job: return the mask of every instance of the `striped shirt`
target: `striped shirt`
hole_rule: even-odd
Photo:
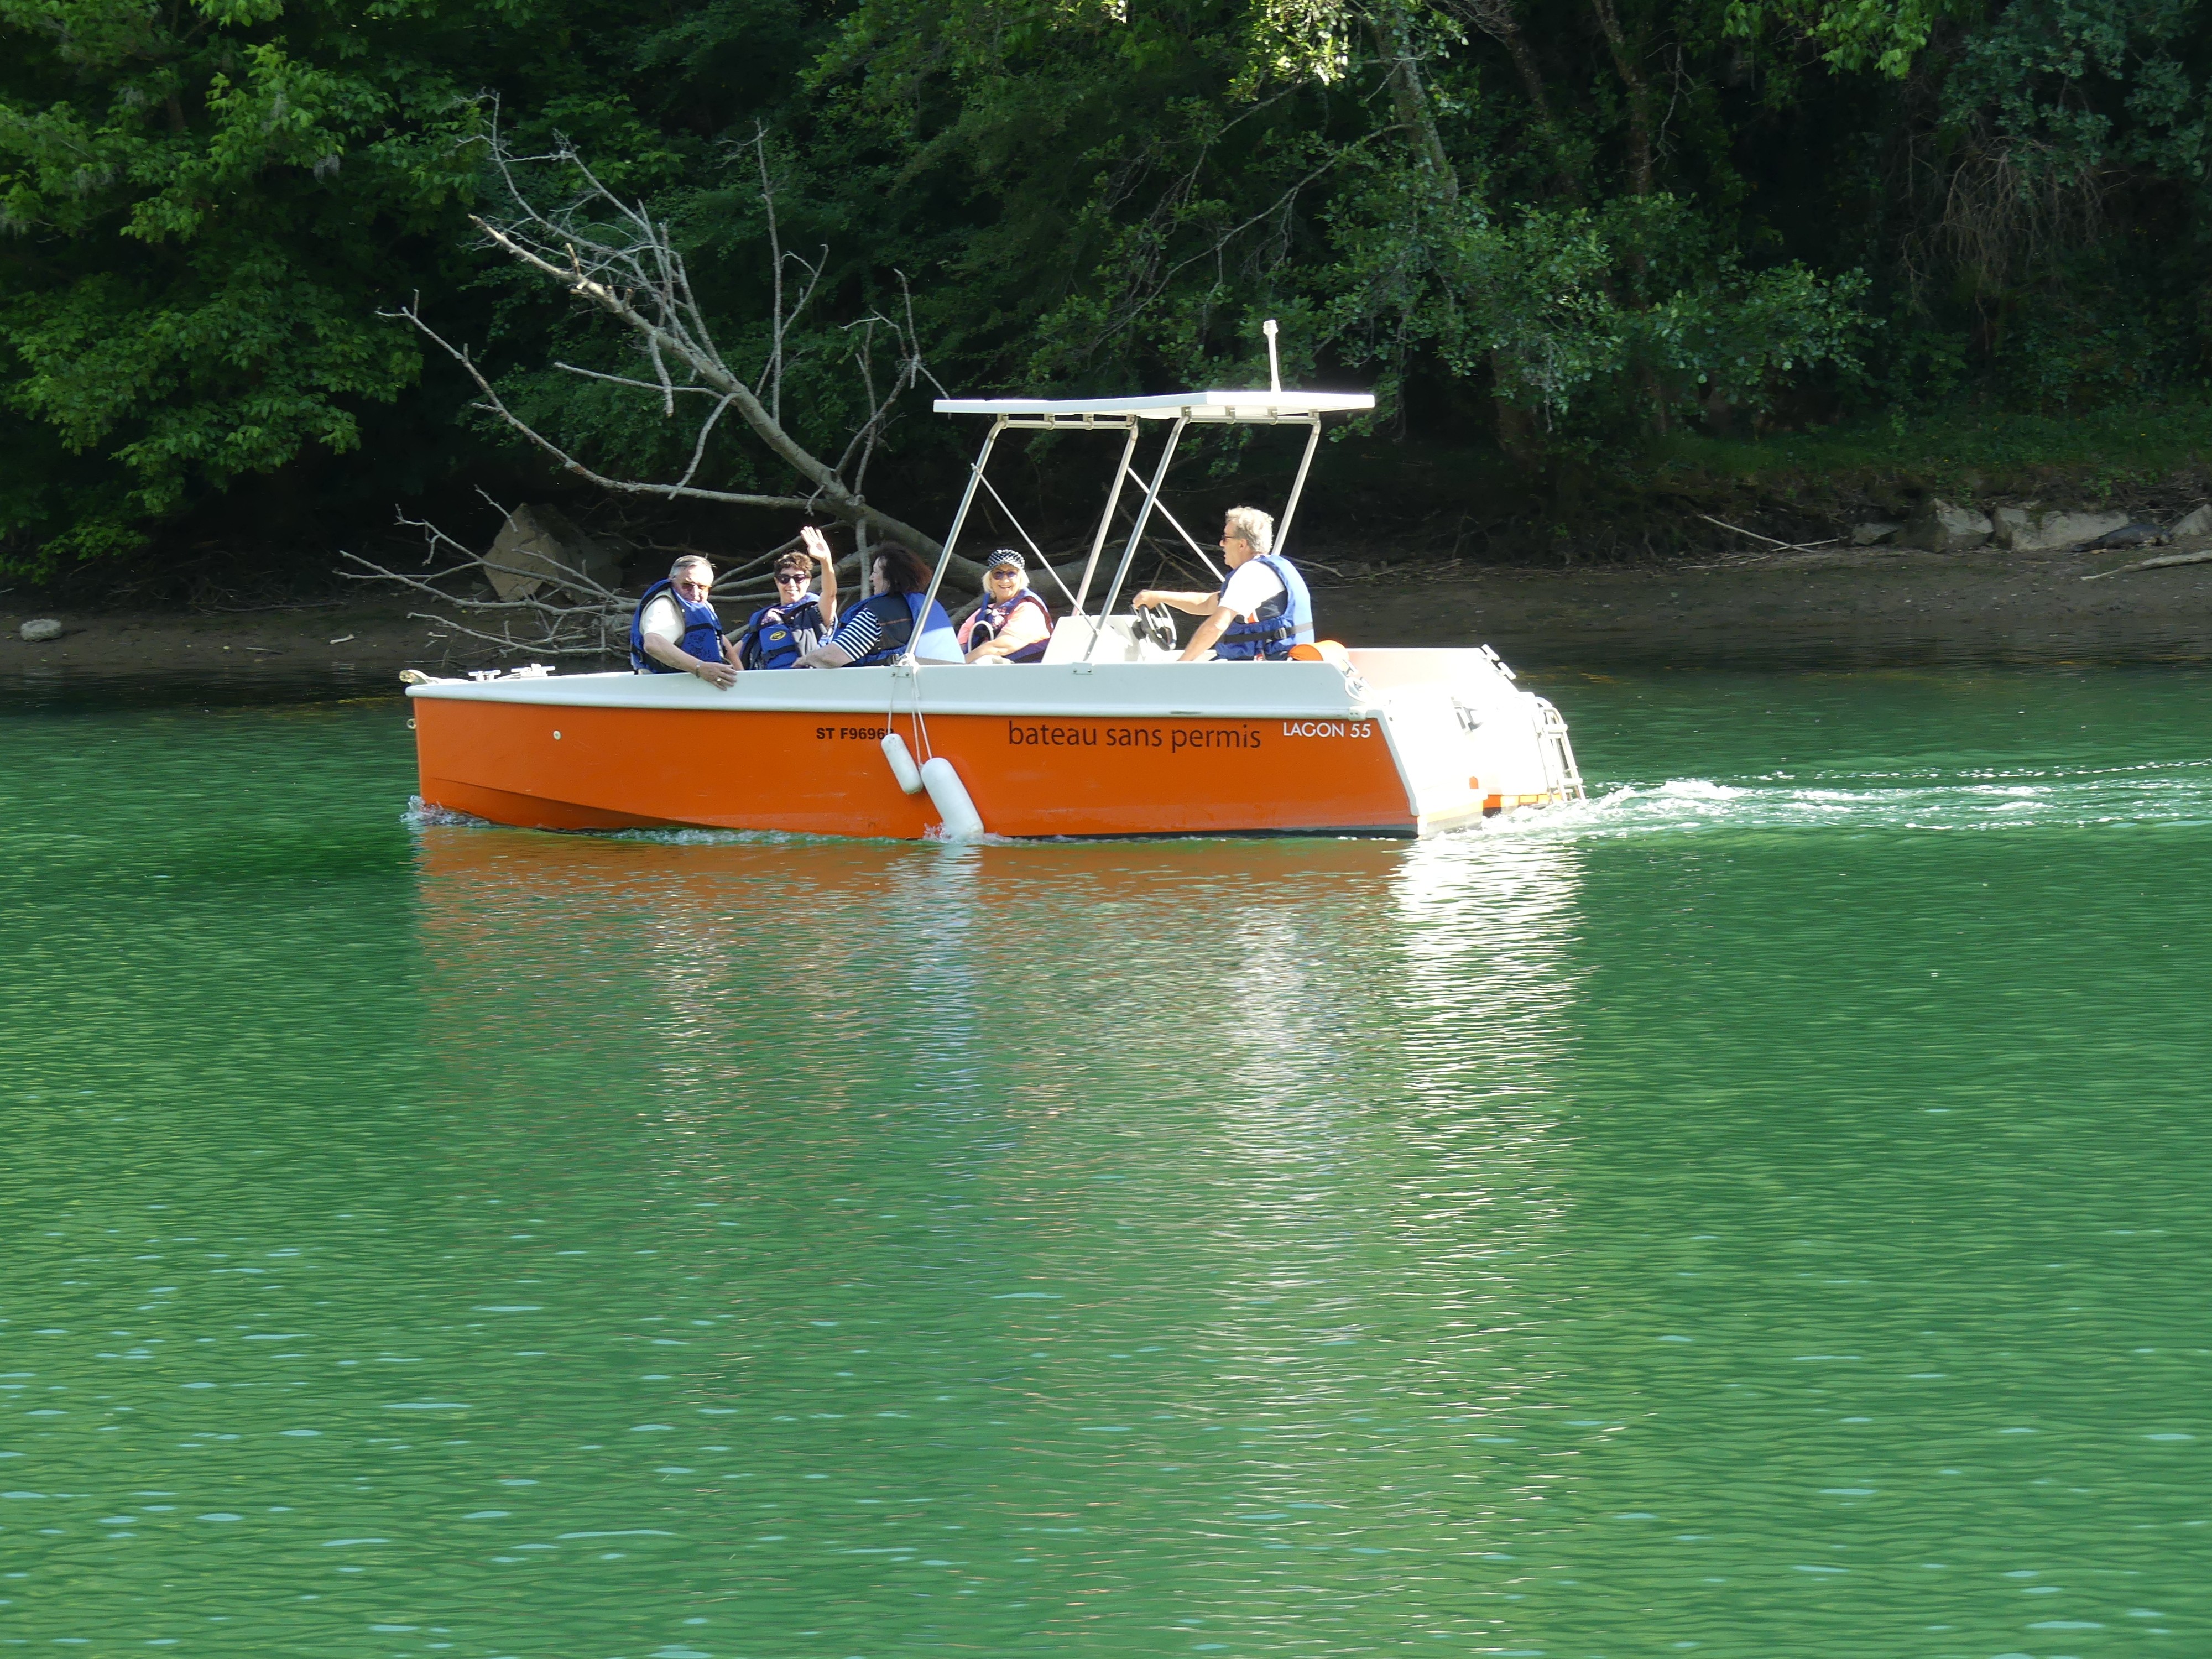
[[[879,620],[871,609],[862,605],[848,611],[839,620],[829,641],[845,652],[852,660],[857,661],[876,650],[882,642],[883,635]]]
[[[872,612],[873,599],[848,611],[841,617],[829,642],[838,646],[854,663],[861,660],[884,646],[881,623]],[[908,646],[919,660],[943,664],[959,664],[963,656],[942,604],[933,603]],[[902,596],[910,615],[920,604],[921,594]]]

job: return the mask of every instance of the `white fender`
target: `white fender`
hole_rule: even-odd
[[[921,793],[924,787],[921,773],[918,770],[907,746],[896,732],[887,732],[881,741],[881,746],[895,777],[904,794],[912,795]]]
[[[923,763],[919,776],[944,823],[947,836],[955,839],[974,839],[985,835],[984,825],[951,763],[940,755]]]

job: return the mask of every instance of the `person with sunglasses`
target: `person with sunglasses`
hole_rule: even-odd
[[[1287,660],[1296,645],[1314,643],[1312,600],[1303,577],[1287,558],[1273,550],[1274,523],[1270,514],[1256,507],[1236,507],[1226,512],[1220,545],[1230,574],[1222,588],[1206,592],[1145,590],[1132,603],[1139,611],[1166,605],[1205,618],[1177,660]]]
[[[958,638],[968,664],[998,662],[1025,664],[1041,661],[1049,642],[1054,623],[1048,605],[1026,585],[1024,562],[1018,551],[998,549],[987,563],[984,578],[985,602],[961,626]]]
[[[837,620],[837,587],[833,556],[819,528],[808,525],[799,532],[805,551],[787,552],[776,560],[774,568],[777,602],[757,611],[732,640],[739,665],[749,670],[791,669],[829,637]],[[808,589],[809,578],[818,569],[822,586],[818,595]]]

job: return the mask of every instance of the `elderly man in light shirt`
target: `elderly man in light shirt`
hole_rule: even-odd
[[[659,672],[691,674],[722,690],[732,684],[740,669],[707,599],[715,577],[712,564],[702,556],[690,554],[675,561],[666,580],[648,589],[635,617],[636,650],[659,665]]]
[[[1220,544],[1230,574],[1223,587],[1212,592],[1143,591],[1134,597],[1134,607],[1146,610],[1164,605],[1205,619],[1177,660],[1194,663],[1214,658],[1233,660],[1279,660],[1288,657],[1293,646],[1314,641],[1311,605],[1304,580],[1288,559],[1272,551],[1274,526],[1272,516],[1259,508],[1238,506],[1226,513]]]

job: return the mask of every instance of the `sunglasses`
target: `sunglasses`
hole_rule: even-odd
[[[1020,568],[1017,568],[1000,567],[992,569],[987,574],[991,580],[1009,579],[1019,580],[1025,573]]]
[[[779,584],[793,583],[804,584],[807,580],[807,575],[804,573],[777,573],[774,580]]]

